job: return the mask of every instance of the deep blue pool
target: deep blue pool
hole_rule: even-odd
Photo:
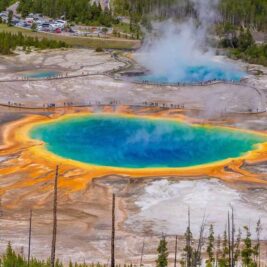
[[[198,165],[222,160],[237,157],[255,148],[255,145],[267,141],[262,136],[216,127],[210,127],[194,126],[181,122],[162,120],[158,120],[139,118],[131,118],[120,116],[92,115],[90,116],[76,117],[37,126],[30,133],[31,137],[35,139],[44,141],[48,150],[62,157],[96,165],[133,168],[170,167],[184,167]]]

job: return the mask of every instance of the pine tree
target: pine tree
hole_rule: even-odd
[[[32,23],[31,30],[34,32],[38,31],[37,30],[37,24],[36,23]]]
[[[214,242],[215,240],[214,235],[214,231],[212,223],[210,226],[208,239],[207,252],[208,256],[208,260],[206,262],[207,266],[209,267],[213,266],[215,260],[214,257]]]
[[[222,244],[222,250],[221,257],[219,259],[219,267],[229,267],[229,252],[228,241],[226,229],[224,232]]]
[[[236,241],[234,245],[234,253],[233,257],[234,255],[233,259],[235,266],[238,263],[240,255],[240,251],[241,237],[242,233],[240,229],[239,229],[236,239]]]
[[[218,235],[216,243],[216,267],[219,265],[219,260],[221,256],[221,237],[222,236]]]
[[[253,260],[253,250],[252,245],[251,234],[249,229],[246,225],[244,228],[244,229],[246,233],[246,236],[244,240],[243,241],[244,246],[241,252],[242,259],[242,263],[244,267],[251,267],[255,266]]]
[[[12,26],[13,12],[14,11],[10,10],[8,12],[8,17],[7,24],[9,27]]]
[[[190,209],[188,209],[188,224],[185,235],[185,239],[186,243],[184,249],[185,257],[184,261],[184,265],[188,267],[191,267],[193,262],[193,253],[192,240],[193,238],[191,230],[191,220]]]
[[[29,223],[28,241],[28,250],[27,265],[28,267],[30,266],[31,252],[31,244],[32,228],[32,210],[30,210]]]
[[[157,251],[158,253],[158,257],[156,261],[156,266],[159,267],[167,267],[168,265],[168,253],[167,242],[165,236],[162,236],[162,237],[159,244]]]
[[[254,258],[255,264],[256,262],[259,267],[260,265],[261,249],[260,244],[262,228],[261,220],[260,218],[257,222],[256,228],[257,240],[256,244],[255,244],[254,248],[255,260]]]

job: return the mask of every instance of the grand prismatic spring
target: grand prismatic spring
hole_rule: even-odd
[[[30,132],[31,138],[43,141],[47,150],[62,157],[94,165],[122,168],[171,168],[188,167],[215,162],[231,158],[237,158],[243,156],[250,151],[258,148],[256,146],[267,141],[267,137],[255,134],[224,128],[208,126],[200,126],[184,123],[186,122],[158,119],[151,119],[139,117],[127,117],[112,115],[87,115],[89,116],[74,117],[48,123],[33,127]]]

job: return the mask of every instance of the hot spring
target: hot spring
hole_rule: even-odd
[[[29,133],[31,138],[43,141],[47,150],[55,154],[68,159],[99,166],[107,166],[125,168],[164,168],[187,167],[220,161],[230,158],[237,158],[252,150],[256,149],[256,145],[267,141],[265,137],[260,135],[218,127],[193,125],[173,120],[154,119],[138,117],[129,117],[117,115],[90,115],[86,116],[64,118],[57,121],[42,124],[34,126]]]
[[[55,71],[35,71],[37,72],[32,72],[26,73],[23,75],[25,78],[32,79],[40,79],[51,78],[55,77],[59,75],[59,72]]]
[[[163,84],[175,84],[179,83],[192,84],[196,84],[205,83],[213,81],[239,82],[246,76],[246,73],[242,71],[235,68],[229,67],[223,64],[214,63],[212,64],[195,65],[189,66],[184,66],[179,68],[175,68],[166,72],[162,71],[153,72],[149,72],[146,74],[137,76],[130,79],[133,81],[154,83]]]
[[[152,23],[152,27],[151,32],[147,32],[141,47],[133,56],[136,62],[146,70],[147,74],[140,76],[134,78],[134,81],[167,84],[175,84],[179,83],[192,84],[196,84],[214,81],[219,81],[238,82],[247,75],[235,61],[226,60],[224,56],[217,56],[216,49],[210,46],[215,46],[215,40],[211,40],[209,32],[211,25],[206,20],[209,16],[206,11],[208,9],[212,13],[209,1],[195,1],[207,5],[199,25],[193,18],[180,23],[173,20],[160,21]]]

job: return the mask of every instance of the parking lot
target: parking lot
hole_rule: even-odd
[[[24,19],[17,15],[13,15],[11,23],[14,26],[34,31],[41,32],[46,32],[65,35],[74,36],[102,37],[106,37],[113,34],[113,29],[111,28],[92,26],[77,26],[70,23],[62,18],[56,19],[54,20],[48,17],[46,17],[40,14],[30,14]],[[8,24],[8,11],[3,11],[0,14],[1,21]]]

